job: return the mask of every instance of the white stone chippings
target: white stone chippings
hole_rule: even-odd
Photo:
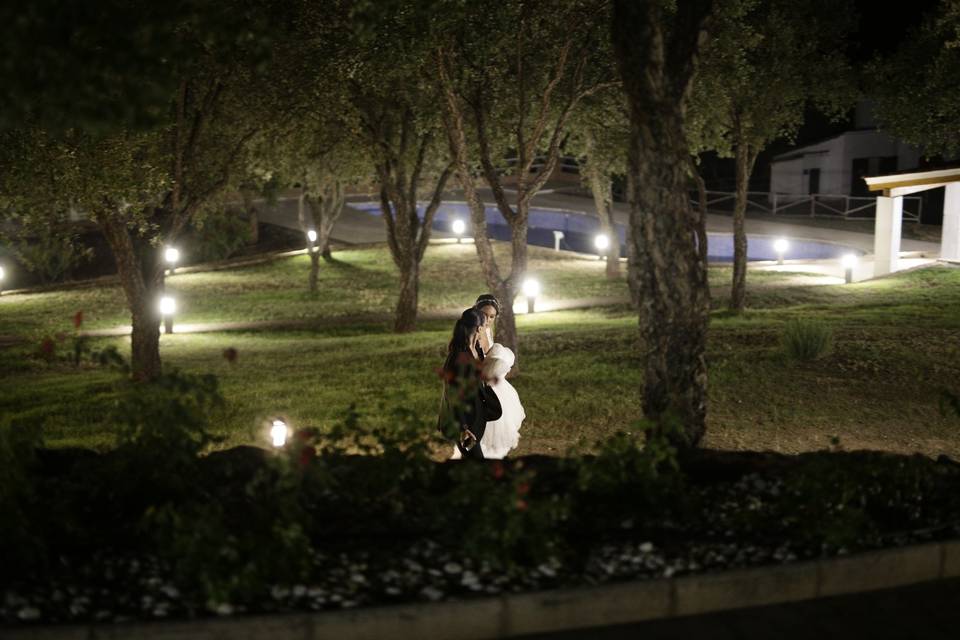
[[[444,596],[443,592],[433,587],[428,586],[421,590],[421,595],[422,595],[431,601],[438,601]]]
[[[17,612],[17,616],[20,620],[29,622],[37,620],[41,617],[41,613],[38,608],[31,606],[24,606]]]
[[[297,598],[301,598],[305,596],[307,592],[307,588],[303,585],[296,585],[293,589],[293,595]]]
[[[454,574],[461,573],[463,569],[461,565],[457,563],[453,562],[449,562],[444,565],[444,571],[449,574]]]
[[[650,553],[654,548],[652,542],[644,542],[639,545],[639,550],[643,553]]]

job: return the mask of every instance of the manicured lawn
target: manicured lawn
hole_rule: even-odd
[[[398,293],[398,273],[385,247],[336,251],[334,263],[321,263],[318,294],[312,297],[307,290],[309,259],[304,255],[278,259],[266,264],[221,271],[176,274],[167,278],[167,288],[178,300],[177,322],[192,323],[324,318],[357,314],[392,314]],[[73,329],[70,320],[77,310],[84,310],[85,328],[94,329],[129,324],[129,314],[120,285],[93,289],[75,289],[0,297],[0,335],[32,335]],[[435,244],[428,249],[421,270],[420,310],[468,307],[478,295],[486,290],[473,245]],[[543,299],[628,296],[625,280],[609,281],[604,277],[602,261],[531,247],[528,272],[542,281]],[[510,248],[498,243],[498,253]],[[509,264],[508,254],[500,257]]]
[[[938,400],[941,387],[960,388],[960,269],[937,267],[861,284],[811,287],[772,286],[761,279],[750,293],[752,309],[738,318],[715,310],[709,337],[710,405],[707,447],[795,452],[829,447],[835,437],[845,449],[868,448],[960,457],[960,419],[940,414]],[[378,325],[340,327],[322,332],[222,333],[162,336],[162,352],[166,366],[218,374],[228,403],[215,420],[228,444],[264,442],[263,421],[284,414],[294,425],[330,426],[355,403],[368,421],[389,421],[387,408],[405,406],[423,416],[425,430],[432,428],[441,389],[436,373],[450,332],[446,322],[425,322],[417,333],[397,336]],[[518,453],[561,454],[582,436],[592,441],[640,418],[638,395],[642,373],[635,314],[626,307],[605,310],[559,312],[520,317],[522,375],[514,381],[528,412]],[[13,421],[42,425],[48,444],[110,447],[113,437],[108,418],[116,373],[42,362],[22,347],[1,350],[0,406]],[[835,330],[834,348],[825,358],[803,365],[787,360],[779,343],[784,322],[797,317],[821,319]],[[232,365],[220,355],[227,346],[238,349],[239,359]],[[452,282],[446,295],[439,286],[432,295],[437,301],[456,290]],[[97,341],[126,348],[126,339]]]
[[[386,249],[381,247],[336,251],[334,263],[321,263],[318,294],[311,296],[307,290],[309,259],[304,255],[277,259],[269,263],[226,270],[176,274],[167,278],[167,289],[178,299],[177,323],[196,323],[274,320],[329,319],[345,316],[377,314],[391,316],[396,303],[399,276]],[[0,296],[0,335],[23,336],[38,342],[43,336],[73,330],[71,320],[78,309],[83,311],[85,329],[102,329],[130,324],[130,317],[121,288],[117,285]],[[424,311],[465,308],[486,289],[473,245],[431,244],[422,266],[419,308]],[[529,274],[542,282],[542,301],[578,298],[628,298],[625,279],[607,280],[601,260],[530,246]],[[797,280],[797,275],[756,271],[751,279],[757,284],[778,285]],[[732,275],[728,266],[711,268],[711,285],[725,289]],[[510,263],[505,244],[494,244],[503,264]]]

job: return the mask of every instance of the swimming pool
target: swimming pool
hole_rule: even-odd
[[[531,208],[529,216],[528,243],[535,246],[554,247],[554,230],[563,231],[564,237],[560,244],[560,248],[585,253],[596,253],[593,240],[600,227],[598,218],[580,212],[541,208]],[[789,238],[789,248],[784,257],[788,259],[837,259],[848,253],[863,255],[862,251],[843,245],[826,242]],[[437,212],[431,227],[436,230],[449,231],[453,220],[458,219],[470,222],[469,209],[465,203],[443,203]],[[733,233],[708,233],[708,259],[715,262],[730,262],[733,258]],[[775,236],[749,235],[748,240],[748,261],[777,260],[777,254],[774,248]],[[489,236],[499,240],[510,240],[510,228],[496,206],[488,205],[486,209]],[[380,216],[379,202],[350,202],[349,206],[376,215]],[[621,255],[626,255],[625,242],[625,226],[617,224],[616,231],[621,247]],[[421,205],[420,212],[422,219],[423,209]]]

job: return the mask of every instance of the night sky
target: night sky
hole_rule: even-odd
[[[923,17],[940,4],[939,0],[912,0],[908,2],[885,3],[881,0],[854,0],[860,19],[859,33],[852,35],[849,52],[851,59],[858,64],[866,63],[878,55],[891,54],[909,35],[910,30],[920,25]],[[808,110],[805,122],[798,132],[795,142],[777,141],[760,154],[751,180],[751,190],[768,190],[769,176],[769,162],[772,157],[796,147],[815,142],[854,128],[852,118],[846,121],[834,122],[813,110]],[[734,161],[712,158],[712,154],[705,154],[703,167],[709,188],[721,190],[733,190]]]

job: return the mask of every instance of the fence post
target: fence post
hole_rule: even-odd
[[[816,194],[810,194],[810,217],[815,217],[815,206]]]
[[[772,211],[772,215],[776,215],[777,211],[778,201],[778,194],[775,190],[773,193]]]

